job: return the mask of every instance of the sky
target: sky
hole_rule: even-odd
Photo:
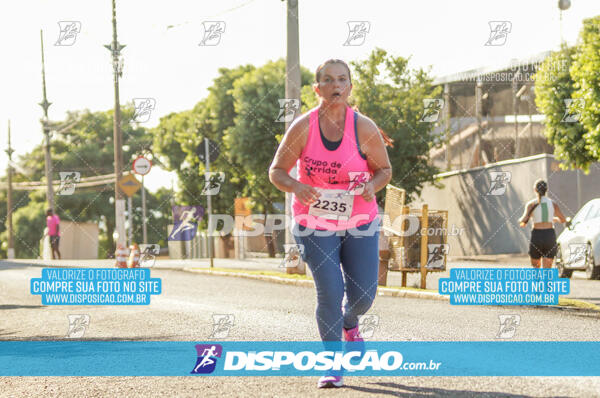
[[[379,47],[396,56],[411,57],[410,66],[428,68],[435,77],[507,62],[558,48],[561,40],[561,27],[557,0],[502,1],[474,0],[369,1],[341,0],[327,1],[299,0],[299,24],[300,64],[312,71],[327,58],[341,58],[348,62],[365,59],[374,48]],[[205,96],[219,68],[250,64],[258,66],[286,55],[286,2],[279,0],[164,1],[150,0],[117,0],[117,25],[119,42],[127,46],[123,49],[124,69],[120,85],[121,103],[131,102],[133,98],[155,98],[156,106],[144,127],[154,127],[166,114],[190,109]],[[43,140],[40,120],[44,112],[38,104],[42,99],[40,38],[40,28],[44,31],[47,95],[50,102],[49,120],[64,120],[67,110],[105,111],[113,108],[114,96],[110,53],[104,46],[112,41],[111,0],[25,0],[2,3],[0,7],[0,30],[3,54],[0,71],[0,174],[7,168],[7,122],[11,121],[13,156],[24,155]],[[572,0],[572,5],[562,16],[562,37],[569,45],[576,42],[583,20],[600,14],[600,0]],[[509,21],[511,28],[505,44],[500,46],[484,46],[490,35],[489,21]],[[216,46],[200,46],[206,21],[223,21],[225,30]],[[79,21],[81,29],[72,45],[55,45],[59,37],[59,21]],[[366,21],[369,29],[362,45],[343,46],[349,35],[348,21]],[[162,186],[171,187],[172,174],[155,167],[146,178],[146,185],[152,192]]]

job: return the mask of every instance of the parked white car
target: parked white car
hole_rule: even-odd
[[[570,278],[574,270],[580,270],[585,271],[588,279],[600,279],[600,198],[596,198],[586,203],[571,220],[571,224],[561,233],[557,239],[558,249],[555,263],[559,271],[560,277]]]

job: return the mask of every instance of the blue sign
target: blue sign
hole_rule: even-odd
[[[341,350],[331,350],[320,341],[291,342],[287,341],[242,341],[188,342],[182,341],[160,342],[127,341],[4,341],[0,343],[0,376],[188,376],[201,377],[224,376],[319,376],[331,370],[354,376],[600,376],[600,342],[590,341],[567,342],[492,341],[462,342],[365,342],[363,348],[349,343]]]
[[[198,223],[202,218],[204,214],[204,208],[201,206],[173,206],[172,208],[174,224],[173,228],[168,237],[168,241],[191,241],[196,235],[198,227]]]

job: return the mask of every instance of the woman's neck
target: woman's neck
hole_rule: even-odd
[[[346,108],[348,106],[344,103],[340,103],[330,104],[323,102],[320,107],[319,114],[321,117],[330,121],[337,121],[345,119]]]

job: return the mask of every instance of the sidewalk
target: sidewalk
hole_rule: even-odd
[[[427,289],[437,290],[439,278],[449,277],[449,269],[459,267],[497,267],[499,262],[514,267],[529,266],[529,257],[505,255],[502,256],[487,256],[469,257],[469,261],[464,257],[449,257],[446,271],[430,273],[427,278]],[[262,272],[267,273],[282,273],[284,277],[293,274],[286,274],[282,258],[248,258],[244,260],[220,258],[213,259],[214,268],[219,269]],[[64,260],[16,259],[10,261],[18,263],[53,266],[58,267],[114,267],[116,260]],[[159,258],[152,268],[157,269],[209,269],[209,259],[169,259]],[[401,287],[401,276],[400,272],[388,271],[387,286]],[[407,280],[407,287],[420,288],[420,272],[408,273]],[[307,266],[306,271],[307,276],[313,279]]]

